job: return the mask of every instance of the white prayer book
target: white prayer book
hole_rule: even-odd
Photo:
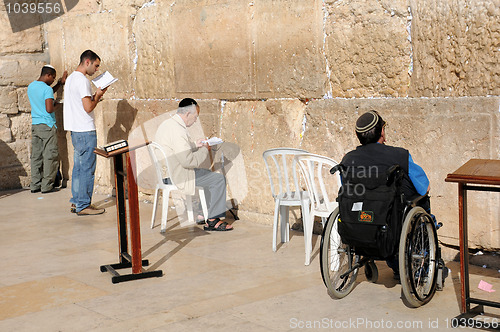
[[[211,137],[210,139],[204,140],[201,142],[205,144],[206,143],[210,146],[217,145],[223,143],[223,140],[221,138],[215,137]]]
[[[92,80],[92,81],[97,88],[104,89],[106,88],[117,81],[118,79],[113,77],[108,71],[107,71],[93,79]]]

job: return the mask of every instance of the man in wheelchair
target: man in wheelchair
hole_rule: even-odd
[[[321,252],[322,275],[326,286],[337,299],[346,296],[353,288],[358,269],[364,265],[366,278],[375,283],[378,275],[374,260],[385,260],[393,270],[395,278],[401,278],[402,290],[409,304],[413,306],[419,306],[428,302],[432,297],[436,289],[442,289],[448,271],[441,257],[436,230],[442,225],[437,225],[435,218],[430,212],[429,189],[429,180],[421,167],[414,163],[407,149],[385,145],[386,137],[386,123],[378,113],[372,110],[360,116],[356,123],[356,133],[361,145],[345,155],[340,164],[333,168],[330,172],[341,171],[342,185],[338,197],[339,207],[329,218],[322,237]]]
[[[401,191],[407,201],[411,201],[420,198],[416,203],[423,208],[426,212],[430,213],[430,201],[427,195],[430,188],[430,184],[427,176],[423,169],[418,165],[414,163],[409,151],[403,148],[386,145],[386,133],[385,128],[387,124],[377,112],[373,110],[360,115],[356,123],[356,134],[361,144],[354,150],[346,154],[340,163],[346,167],[343,176],[348,183],[357,178],[358,187],[350,186],[351,190],[357,189],[357,191],[363,190],[360,185],[364,186],[364,190],[369,190],[380,185],[385,181],[387,174],[394,165],[398,165],[402,171],[402,178],[400,183],[395,183],[395,185],[401,185]],[[386,259],[388,266],[393,269],[395,278],[399,280],[398,258],[396,254]],[[401,209],[401,214],[404,207],[396,203],[395,209]],[[394,216],[400,223],[401,219]],[[400,231],[396,233],[399,236]]]

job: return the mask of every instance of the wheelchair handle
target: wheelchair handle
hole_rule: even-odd
[[[343,172],[345,168],[344,165],[340,164],[338,164],[336,165],[330,169],[330,174],[334,174],[338,171]]]

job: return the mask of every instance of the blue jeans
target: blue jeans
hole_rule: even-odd
[[[74,164],[72,174],[72,180],[71,184],[72,196],[70,202],[76,205],[76,212],[79,212],[89,206],[91,203],[94,185],[94,177],[96,166],[96,154],[92,152],[97,145],[97,140],[96,131],[89,131],[87,132],[71,132],[72,143],[74,148]]]

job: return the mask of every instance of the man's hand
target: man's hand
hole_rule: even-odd
[[[197,148],[206,147],[208,150],[209,148],[208,143],[203,143],[204,139],[202,138],[201,138],[196,141],[196,146]]]
[[[67,70],[65,70],[62,76],[59,80],[59,83],[64,85],[68,76],[68,74]]]
[[[100,101],[100,100],[104,94],[107,90],[107,88],[100,90],[102,89],[98,88],[94,96],[94,100],[98,101],[96,102]]]

